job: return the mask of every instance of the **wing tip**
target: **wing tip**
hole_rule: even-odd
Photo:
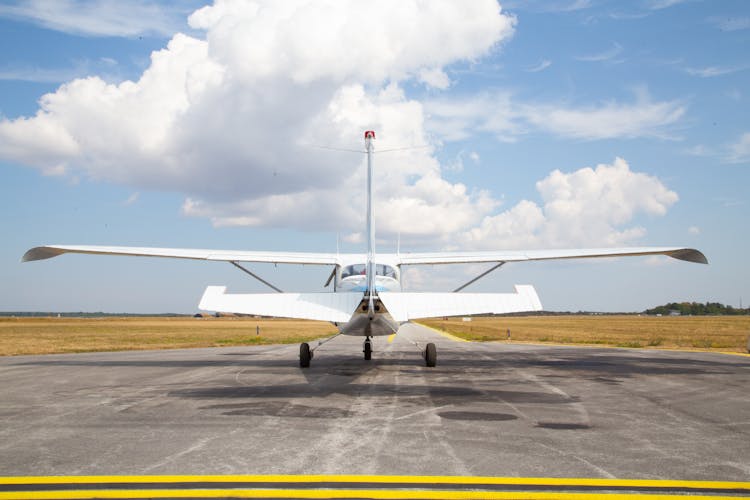
[[[21,262],[25,262],[41,260],[52,258],[66,252],[64,250],[53,247],[47,246],[40,246],[38,247],[34,247],[26,251],[22,257]]]
[[[676,250],[668,253],[669,256],[676,259],[690,262],[704,264],[709,264],[708,260],[704,254],[700,251],[696,249],[688,248],[684,248],[682,249]]]

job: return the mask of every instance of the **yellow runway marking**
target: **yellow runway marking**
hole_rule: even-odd
[[[480,484],[503,485],[568,486],[665,488],[726,489],[750,489],[750,482],[643,479],[575,478],[498,477],[492,476],[423,476],[389,475],[277,475],[163,475],[129,476],[110,475],[104,476],[30,476],[0,477],[0,485],[25,484],[84,484],[129,483],[183,483],[200,482],[251,483],[255,482],[274,483],[395,483],[428,484]]]
[[[369,475],[219,475],[194,476],[169,475],[165,476],[56,476],[0,477],[0,500],[15,499],[65,500],[99,498],[117,499],[124,498],[311,498],[432,499],[537,499],[592,500],[597,498],[616,499],[692,499],[729,499],[750,491],[750,482],[651,480],[584,478],[534,478],[500,477]],[[90,489],[63,489],[86,486]],[[568,491],[553,491],[557,486]],[[570,489],[580,489],[586,491],[576,492]],[[340,489],[332,485],[341,485]]]
[[[390,335],[389,335],[387,340],[389,344],[390,343],[394,341],[396,334],[394,333]]]
[[[468,340],[455,336],[447,332],[419,323],[418,322],[419,326],[426,328],[435,332],[442,336],[454,341],[461,342],[469,342]]]
[[[647,500],[675,500],[679,499],[702,500],[736,499],[736,496],[693,496],[661,494],[652,495],[648,494],[567,493],[551,492],[506,492],[450,491],[378,490],[305,490],[274,489],[258,490],[226,489],[210,490],[95,490],[48,492],[0,493],[0,499],[14,499],[63,500],[103,498],[110,499],[145,498],[302,498],[306,499],[337,498],[402,499],[427,500],[496,499],[544,500],[549,499],[576,500],[591,500],[603,498],[610,500],[642,499]]]

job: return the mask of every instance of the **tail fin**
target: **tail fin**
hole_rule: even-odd
[[[366,276],[367,287],[369,298],[369,305],[368,310],[371,317],[374,313],[374,297],[376,293],[375,282],[376,277],[375,268],[375,233],[373,217],[373,175],[372,168],[373,142],[375,135],[375,131],[365,131],[364,135],[367,157],[367,239],[368,249],[367,253]]]

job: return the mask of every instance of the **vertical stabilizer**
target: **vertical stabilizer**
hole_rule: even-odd
[[[367,157],[367,243],[368,247],[367,254],[366,275],[367,287],[369,298],[369,306],[368,310],[371,317],[374,313],[374,297],[376,292],[375,287],[375,235],[373,215],[373,172],[372,159],[375,135],[375,131],[365,131],[364,135]]]

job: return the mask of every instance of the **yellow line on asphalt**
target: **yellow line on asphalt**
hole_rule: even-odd
[[[455,336],[447,332],[428,326],[418,322],[419,326],[426,328],[435,332],[441,335],[442,336],[454,341],[461,342],[469,342],[468,340]]]
[[[395,339],[396,333],[392,333],[394,334],[389,335],[387,339],[388,343],[391,343]]]
[[[213,482],[234,483],[382,483],[461,485],[474,484],[503,485],[613,487],[659,488],[728,489],[745,489],[750,491],[750,482],[643,479],[575,478],[492,477],[478,476],[418,476],[396,475],[172,475],[126,476],[109,475],[105,476],[34,476],[0,477],[0,485],[25,484],[96,484],[119,483],[209,483]]]
[[[737,499],[731,496],[693,496],[661,494],[650,495],[646,494],[567,493],[551,492],[498,492],[476,491],[425,491],[403,490],[360,490],[356,489],[342,490],[321,489],[317,490],[295,489],[260,489],[256,490],[238,489],[217,489],[171,490],[85,490],[0,493],[0,499],[35,500],[63,500],[100,498],[111,499],[140,498],[308,498],[312,499],[329,498],[411,499],[420,500],[424,499],[447,500],[478,499],[502,499],[541,500],[552,499],[575,500],[593,500],[599,498],[614,500],[640,499],[647,500],[672,500],[683,499],[698,500]]]

